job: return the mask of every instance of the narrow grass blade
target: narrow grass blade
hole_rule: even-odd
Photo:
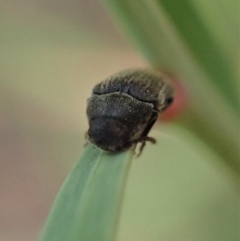
[[[94,240],[103,241],[112,241],[116,232],[116,228],[119,215],[123,192],[128,172],[134,152],[134,149],[118,154],[106,154],[90,145],[85,150],[82,156],[65,181],[54,203],[42,232],[39,241],[90,241]]]

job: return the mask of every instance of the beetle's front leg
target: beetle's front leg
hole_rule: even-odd
[[[136,157],[139,157],[141,154],[146,144],[146,141],[148,141],[152,143],[153,144],[157,143],[156,142],[156,139],[151,137],[145,136],[141,136],[143,137],[140,137],[132,142],[135,143],[140,143],[139,151],[138,152],[136,155]]]

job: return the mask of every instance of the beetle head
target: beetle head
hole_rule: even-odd
[[[88,138],[89,142],[95,145],[99,148],[106,151],[112,152],[116,152],[121,151],[127,149],[131,146],[130,140],[132,133],[131,135],[131,130],[124,124],[119,120],[114,118],[108,117],[99,117],[90,121],[90,126],[88,132]]]

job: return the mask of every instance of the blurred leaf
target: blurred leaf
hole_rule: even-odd
[[[239,149],[238,145],[239,141],[238,130],[239,123],[238,118],[239,111],[238,107],[237,78],[237,59],[238,47],[236,36],[236,24],[231,25],[235,18],[234,4],[227,4],[222,1],[218,4],[212,1],[208,3],[197,1],[186,1],[144,0],[135,1],[125,0],[120,1],[112,0],[105,0],[119,19],[123,26],[134,39],[140,49],[151,64],[156,67],[168,70],[178,77],[182,79],[189,95],[188,109],[182,119],[179,123],[189,129],[200,137],[220,155],[233,172],[239,173]],[[230,11],[234,16],[225,18],[219,22],[225,22],[221,26],[216,20],[207,22],[206,19],[211,19],[215,16],[218,17],[227,15]],[[232,44],[227,43],[227,33]],[[212,30],[216,27],[219,29],[214,32]],[[207,5],[208,10],[203,11]],[[214,16],[206,18],[212,14]]]
[[[139,159],[133,160],[125,194],[117,238],[118,241],[154,241],[158,240],[171,241],[235,241],[239,239],[239,197],[238,190],[233,184],[232,177],[224,165],[218,165],[219,159],[211,149],[190,132],[175,124],[170,124],[166,125],[159,125],[152,130],[150,134],[157,139],[157,145],[148,145]]]
[[[81,240],[88,241],[96,240],[101,241],[112,241],[116,231],[116,226],[118,219],[123,194],[123,190],[134,151],[132,150],[118,154],[107,154],[97,149],[90,144],[67,178],[60,191],[54,203],[42,233],[40,241],[77,241]]]
[[[227,97],[228,99],[234,107],[238,105],[238,94],[236,81],[234,81],[236,68],[233,57],[238,53],[233,51],[238,49],[238,42],[236,36],[237,29],[234,30],[234,25],[231,29],[227,24],[228,22],[224,15],[224,6],[222,6],[221,1],[216,7],[216,1],[194,1],[185,0],[179,1],[175,0],[171,1],[163,0],[158,0],[159,7],[165,11],[170,20],[173,24],[181,40],[186,43],[192,55],[196,60],[200,67],[208,74],[211,79],[222,92],[222,95]],[[208,18],[208,22],[204,21]],[[203,11],[206,9],[207,13]],[[218,32],[214,31],[216,28]]]

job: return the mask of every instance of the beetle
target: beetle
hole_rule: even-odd
[[[173,96],[174,92],[172,87],[166,76],[159,72],[152,70],[140,70],[129,70],[123,71],[111,76],[97,85],[93,88],[92,95],[87,101],[87,113],[89,128],[86,134],[88,142],[105,151],[114,153],[123,151],[128,149],[134,144],[141,143],[139,155],[144,148],[146,140],[154,143],[156,142],[154,138],[148,136],[148,134],[157,119],[159,114],[169,107],[173,101]]]

